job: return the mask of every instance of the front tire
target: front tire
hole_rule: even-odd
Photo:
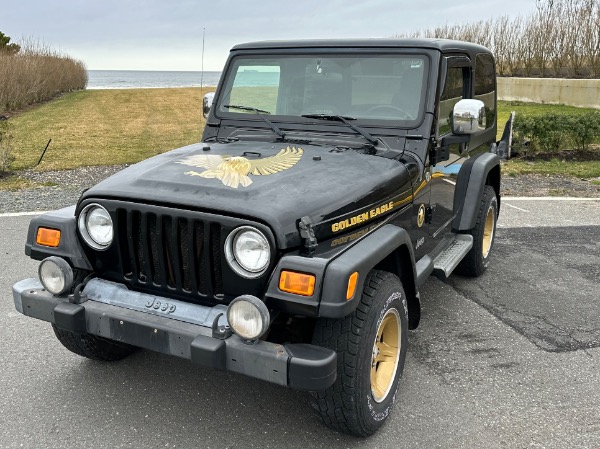
[[[53,324],[52,327],[57,338],[63,346],[75,354],[91,359],[99,361],[117,361],[135,352],[138,348],[133,346],[107,339],[93,335],[77,333],[61,329]]]
[[[475,227],[467,232],[473,236],[473,247],[456,268],[455,272],[460,275],[476,277],[481,275],[487,268],[489,263],[489,259],[493,245],[496,232],[496,225],[498,214],[498,204],[496,194],[493,187],[487,185],[485,186]]]
[[[389,415],[395,401],[404,366],[408,341],[407,304],[404,290],[398,277],[388,272],[373,270],[368,274],[360,301],[354,313],[340,320],[328,319],[317,320],[312,343],[335,350],[338,354],[337,379],[333,386],[324,391],[314,393],[314,406],[324,423],[335,430],[363,437],[373,434],[384,422]]]

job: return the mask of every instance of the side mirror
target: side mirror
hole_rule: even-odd
[[[485,106],[482,101],[473,99],[464,99],[457,102],[453,109],[453,127],[452,132],[456,135],[471,135],[486,129],[486,121]]]
[[[206,119],[211,109],[214,98],[214,92],[209,92],[204,96],[203,101],[203,109],[202,107],[203,117]]]

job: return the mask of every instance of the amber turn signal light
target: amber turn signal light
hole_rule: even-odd
[[[358,272],[355,272],[350,275],[348,283],[347,291],[347,295],[346,299],[349,300],[353,298],[356,290],[358,278]]]
[[[59,230],[40,227],[37,232],[36,243],[43,246],[54,247],[58,247],[60,243],[61,231]]]
[[[316,279],[314,275],[294,272],[290,271],[282,271],[280,276],[279,287],[281,291],[304,296],[312,296],[314,292]]]

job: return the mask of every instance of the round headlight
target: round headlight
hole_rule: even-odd
[[[258,339],[267,331],[270,323],[270,316],[267,307],[259,298],[249,295],[243,295],[234,299],[229,305],[227,311],[227,317],[229,324],[234,332],[242,339],[250,341]]]
[[[105,249],[110,245],[113,239],[113,223],[109,213],[105,208],[97,204],[90,204],[84,208],[79,217],[78,226],[82,236],[88,245],[96,249]]]
[[[45,259],[40,263],[38,271],[39,277],[42,284],[46,290],[54,295],[60,295],[70,290],[73,284],[73,272],[67,261],[59,257],[52,256]]]
[[[268,266],[270,261],[270,246],[266,237],[261,232],[254,228],[244,226],[233,231],[228,237],[225,244],[226,257],[231,267],[239,274],[247,278],[253,278],[258,277],[264,273]]]

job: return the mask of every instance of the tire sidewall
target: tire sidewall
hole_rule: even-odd
[[[483,213],[478,223],[479,227],[477,236],[478,242],[478,257],[483,270],[487,269],[494,245],[496,234],[498,211],[498,204],[496,196],[492,191],[491,196],[486,188],[486,195],[487,197],[482,211]],[[483,252],[483,243],[486,218],[490,207],[493,208],[493,236],[487,256],[484,257]]]
[[[363,422],[371,429],[376,429],[380,427],[391,412],[399,387],[405,362],[408,342],[408,326],[407,317],[408,313],[406,297],[399,280],[395,282],[386,282],[385,286],[376,296],[367,319],[368,323],[361,344],[360,370],[359,383],[360,397],[359,411],[363,416]],[[396,309],[400,320],[400,345],[401,343],[398,365],[392,385],[386,397],[379,403],[375,401],[372,395],[370,377],[373,347],[379,326],[389,309]]]

